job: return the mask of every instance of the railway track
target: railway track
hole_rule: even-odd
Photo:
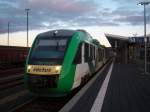
[[[6,70],[4,71],[0,71],[0,89],[1,91],[4,90],[14,87],[18,85],[24,84],[23,83],[23,72],[24,68],[15,68],[13,69]]]
[[[0,78],[5,77],[6,77],[18,74],[23,73],[24,69],[24,67],[20,67],[22,68],[13,68],[5,70],[0,70]]]
[[[82,88],[77,88],[77,89],[72,92],[72,93],[67,96],[59,98],[55,98],[43,97],[37,97],[32,99],[28,101],[23,104],[20,105],[12,110],[11,112],[58,112],[71,98]]]
[[[13,111],[14,112],[57,112],[68,102],[69,98],[54,99],[50,98],[39,97],[37,98],[36,98],[30,101],[21,107]]]
[[[7,111],[13,112],[11,111],[18,112],[46,112],[50,111],[55,112],[59,111],[69,100],[74,92],[68,96],[60,99],[52,98],[36,97],[36,98],[29,95],[27,91],[23,89],[24,90],[20,89],[20,87],[24,87],[23,84],[23,68],[18,68],[20,69],[15,68],[17,69],[13,69],[5,71],[0,71],[0,93],[1,97],[0,106],[0,111],[2,111],[9,112]],[[15,92],[12,94],[11,89],[16,90],[19,92]],[[18,86],[20,86],[19,89],[18,88],[17,90]]]
[[[81,89],[79,88],[75,90],[72,93],[65,97],[59,98],[40,97],[33,96],[28,90],[24,89],[19,89],[17,90],[16,88],[16,92],[12,94],[11,94],[8,96],[6,96],[2,98],[0,98],[1,99],[0,102],[0,111],[5,112],[58,112],[72,97]]]
[[[21,75],[17,77],[9,80],[4,81],[6,80],[2,79],[4,78],[0,79],[0,90],[5,90],[16,86],[24,84],[23,83],[23,76]]]

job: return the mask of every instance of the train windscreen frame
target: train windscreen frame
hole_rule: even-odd
[[[29,64],[37,64],[39,62],[43,62],[43,65],[45,61],[45,63],[58,64],[62,64],[64,58],[68,45],[70,38],[68,37],[56,37],[58,38],[54,37],[48,38],[49,37],[46,37],[42,38],[38,38],[36,39],[34,47],[31,54],[30,55],[29,60]]]

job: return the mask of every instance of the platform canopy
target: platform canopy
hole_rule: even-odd
[[[109,42],[113,48],[119,47],[123,47],[121,46],[125,43],[132,44],[144,44],[144,43],[146,40],[149,44],[150,42],[150,34],[147,35],[147,39],[145,40],[144,36],[129,37],[116,35],[109,34],[105,34],[105,35],[107,38]]]
[[[112,47],[113,48],[121,47],[125,44],[123,43],[128,43],[128,37],[116,35],[109,34],[105,34],[105,35]]]

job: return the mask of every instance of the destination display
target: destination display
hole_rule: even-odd
[[[150,40],[150,37],[145,38],[143,37],[129,37],[129,42],[132,43],[141,43],[148,42],[149,44]]]

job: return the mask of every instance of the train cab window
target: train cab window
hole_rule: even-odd
[[[82,59],[82,55],[81,57],[82,53],[82,44],[79,45],[79,46],[76,54],[73,62],[75,64],[80,64]]]
[[[31,62],[39,61],[48,62],[50,59],[51,63],[53,61],[54,63],[61,64],[63,61],[64,57],[67,47],[68,39],[64,38],[57,38],[59,39],[55,38],[57,39],[53,38],[52,39],[46,38],[47,39],[43,38],[45,39],[37,39],[34,46],[33,50],[29,58],[30,62],[33,61]]]
[[[65,51],[66,45],[67,44],[67,40],[65,39],[61,39],[59,40],[40,40],[38,44],[38,48],[44,48],[42,47],[47,48],[50,50],[64,51]]]

